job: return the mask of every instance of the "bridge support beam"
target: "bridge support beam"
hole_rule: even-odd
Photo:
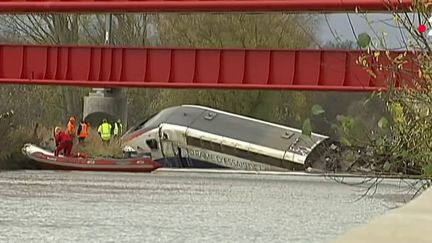
[[[388,12],[389,7],[397,11],[410,11],[410,8],[413,4],[414,0],[307,0],[236,0],[209,0],[205,1],[189,0],[176,1],[176,0],[105,0],[98,1],[90,0],[60,0],[56,1],[44,0],[0,0],[0,12],[6,13],[39,12],[145,12],[256,12],[277,11],[306,12],[310,11],[323,12],[354,12],[356,8],[362,11]]]
[[[358,50],[325,50],[229,49],[144,48],[44,46],[20,45],[0,45],[0,84],[58,85],[114,88],[129,87],[152,88],[191,88],[262,89],[355,91],[369,92],[388,89],[388,78],[395,78],[394,86],[398,88],[416,88],[412,85],[418,75],[419,69],[416,60],[418,53],[408,52],[403,70],[394,77],[394,72],[386,69],[375,71],[375,76],[370,75],[356,62],[366,52]],[[396,58],[405,52],[393,51],[389,53],[390,59],[381,54],[378,60],[367,58],[373,67],[388,66]]]

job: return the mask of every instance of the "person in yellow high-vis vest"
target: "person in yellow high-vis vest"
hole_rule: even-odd
[[[108,120],[104,118],[102,123],[98,128],[98,132],[103,142],[108,143],[110,142],[112,134],[111,132],[112,130],[112,125],[106,121]]]

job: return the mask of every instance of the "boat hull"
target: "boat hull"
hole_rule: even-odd
[[[71,157],[55,156],[50,152],[31,144],[26,144],[22,150],[23,154],[32,160],[33,160],[37,168],[41,169],[56,170],[69,170],[92,171],[126,172],[151,172],[161,167],[162,165],[148,158],[130,158],[126,159],[104,158],[89,158]]]

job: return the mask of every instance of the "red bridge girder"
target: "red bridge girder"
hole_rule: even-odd
[[[388,11],[389,7],[393,9],[408,11],[414,1],[412,0],[306,0],[59,0],[55,1],[41,0],[0,0],[0,12],[6,13],[17,12],[115,12],[217,12],[229,12],[233,11],[237,12],[274,11],[306,11],[345,12],[354,11],[356,7],[361,10],[374,11]]]
[[[99,87],[150,87],[173,88],[217,88],[264,89],[319,90],[361,91],[371,91],[386,88],[386,74],[382,71],[376,78],[372,77],[355,62],[361,51],[331,50],[226,49],[142,48],[102,47],[0,45],[0,84],[39,84]],[[394,52],[390,55],[396,56],[399,52]]]

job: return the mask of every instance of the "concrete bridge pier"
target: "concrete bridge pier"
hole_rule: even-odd
[[[127,127],[127,95],[126,90],[116,88],[112,89],[100,88],[95,88],[88,94],[90,95],[84,97],[83,108],[83,118],[87,120],[93,128],[97,128],[102,122],[104,118],[108,119],[108,122],[113,123],[119,119],[121,119],[123,126],[123,130],[125,131]]]
[[[88,94],[90,95],[84,97],[83,108],[83,118],[87,120],[93,128],[97,128],[102,122],[102,120],[106,118],[108,122],[113,123],[119,119],[120,119],[123,125],[123,131],[126,131],[127,127],[127,95],[125,89],[115,88],[95,88]],[[113,18],[112,14],[107,14],[105,20],[105,44],[109,45],[112,44],[112,36],[111,34],[112,30]]]

